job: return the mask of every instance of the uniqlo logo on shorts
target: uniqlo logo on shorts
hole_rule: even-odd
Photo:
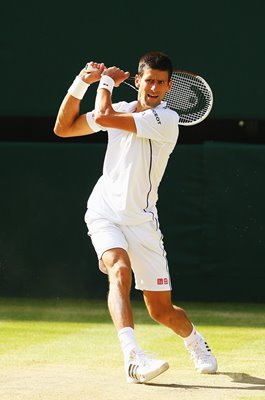
[[[169,284],[168,283],[168,278],[157,278],[157,285]]]

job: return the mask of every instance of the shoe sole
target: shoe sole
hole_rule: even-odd
[[[217,365],[216,366],[202,369],[203,368],[199,369],[198,367],[197,371],[198,373],[203,374],[214,374],[216,373],[218,368]]]
[[[201,370],[203,369],[197,369],[197,372],[201,374],[214,374],[218,371],[217,370],[213,370],[205,369]]]
[[[153,379],[158,376],[164,372],[169,369],[169,365],[166,361],[166,363],[162,364],[159,368],[155,370],[150,372],[151,373],[146,374],[144,378],[140,380],[132,379],[134,378],[127,377],[127,383],[145,383]]]

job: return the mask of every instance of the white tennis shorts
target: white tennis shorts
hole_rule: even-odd
[[[99,261],[99,267],[102,272],[107,273],[105,266],[101,259],[104,252],[113,248],[121,248],[127,251],[131,262],[131,266],[134,274],[135,282],[135,288],[139,290],[160,291],[164,291],[171,290],[171,284],[166,255],[163,243],[163,237],[161,232],[155,221],[151,221],[138,225],[118,225],[108,220],[89,210],[86,212],[85,219],[88,228],[88,232],[98,257]]]

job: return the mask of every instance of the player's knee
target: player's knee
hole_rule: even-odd
[[[122,286],[131,284],[131,278],[132,274],[130,266],[125,263],[121,262],[117,262],[110,268],[109,269],[109,281],[112,283],[116,282],[115,283],[120,285]]]

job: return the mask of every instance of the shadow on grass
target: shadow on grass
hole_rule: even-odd
[[[252,376],[248,374],[244,373],[225,372],[220,372],[219,375],[224,375],[229,376],[232,380],[233,382],[250,384],[257,385],[263,385],[264,390],[265,388],[265,379]]]
[[[230,377],[232,380],[232,382],[238,383],[246,385],[253,385],[251,386],[229,386],[207,385],[196,385],[174,384],[167,384],[149,383],[149,382],[145,384],[149,386],[162,387],[186,389],[218,389],[225,390],[223,389],[232,390],[247,390],[251,391],[256,390],[260,390],[265,391],[265,379],[260,378],[256,377],[243,373],[224,372],[220,372],[216,375],[224,375]]]

